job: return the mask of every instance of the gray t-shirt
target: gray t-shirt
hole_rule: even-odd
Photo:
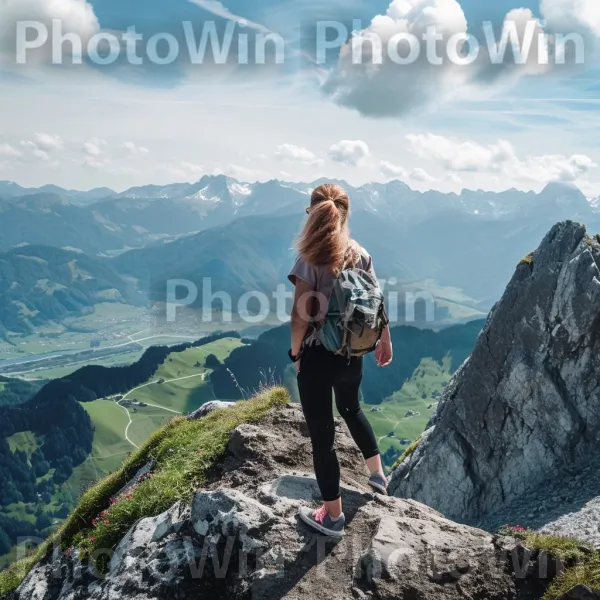
[[[296,285],[296,280],[299,279],[307,283],[317,293],[312,314],[318,322],[323,319],[327,313],[329,299],[333,290],[334,273],[329,270],[326,266],[309,264],[300,257],[298,257],[288,277],[292,284]],[[361,257],[355,267],[371,273],[375,277],[371,256],[363,248],[359,246]]]

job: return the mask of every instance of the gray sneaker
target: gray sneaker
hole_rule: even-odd
[[[338,520],[334,521],[328,513],[325,504],[321,508],[314,510],[307,507],[302,507],[299,512],[300,519],[314,529],[325,535],[336,538],[340,538],[343,536],[345,524],[345,516],[342,514]]]
[[[370,486],[378,492],[384,495],[388,495],[387,489],[388,487],[388,482],[386,478],[377,472],[372,474],[368,482]]]

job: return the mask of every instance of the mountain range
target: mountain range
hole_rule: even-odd
[[[163,299],[167,279],[188,279],[199,285],[205,277],[211,277],[213,290],[228,292],[234,299],[251,290],[272,294],[278,284],[284,283],[293,259],[294,240],[301,227],[310,192],[321,180],[310,183],[288,183],[274,180],[264,183],[242,183],[223,175],[202,177],[198,182],[143,186],[117,193],[105,188],[80,193],[51,186],[33,190],[5,182],[0,183],[0,252],[10,252],[22,244],[57,246],[72,251],[81,251],[120,274],[138,278],[140,290],[155,302]],[[429,290],[452,319],[452,307],[457,303],[481,316],[498,300],[515,264],[537,246],[546,231],[557,221],[570,219],[586,223],[590,230],[600,230],[600,204],[587,198],[575,186],[552,183],[539,194],[511,189],[500,193],[464,190],[461,194],[445,194],[435,191],[417,192],[398,180],[386,184],[374,183],[355,188],[341,181],[351,197],[353,207],[352,234],[372,254],[379,278],[395,280],[398,291]]]
[[[0,255],[0,332],[31,333],[50,323],[60,323],[67,317],[81,316],[99,302],[120,302],[138,306],[143,304],[144,300],[131,285],[124,280],[110,264],[87,255],[47,246],[35,246],[31,245],[17,248]]]

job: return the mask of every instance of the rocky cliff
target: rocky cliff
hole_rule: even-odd
[[[481,530],[451,522],[437,512],[413,500],[376,496],[367,489],[363,462],[341,421],[336,424],[345,506],[349,527],[342,541],[332,541],[310,530],[296,518],[300,505],[317,504],[318,491],[312,475],[311,447],[300,409],[290,405],[272,409],[260,422],[241,424],[231,431],[224,458],[212,471],[209,481],[192,495],[190,502],[179,502],[161,514],[137,520],[111,552],[112,558],[101,575],[95,568],[96,561],[82,558],[78,548],[57,547],[32,568],[18,589],[9,595],[10,600],[126,600],[220,598],[235,599],[328,598],[332,600],[403,599],[435,600],[450,599],[508,600],[540,598],[556,570],[540,559],[540,554],[527,554],[511,539],[499,538]],[[126,503],[131,488],[110,502]],[[161,468],[161,458],[152,467]],[[106,518],[103,513],[91,522]]]
[[[501,300],[493,309],[470,357],[456,374],[443,395],[437,412],[416,449],[394,472],[391,489],[396,496],[416,499],[462,522],[474,522],[515,503],[550,479],[557,478],[563,469],[573,469],[600,450],[600,238],[587,236],[584,226],[570,221],[557,225],[548,233],[537,250],[521,261]]]

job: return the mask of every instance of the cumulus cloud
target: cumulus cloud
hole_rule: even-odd
[[[225,170],[225,174],[236,179],[245,180],[256,180],[259,174],[258,172],[250,168],[234,164],[230,164]]]
[[[26,158],[47,161],[51,161],[51,155],[57,151],[62,150],[64,144],[60,136],[43,133],[35,133],[32,140],[21,140],[20,145],[23,149]]]
[[[138,146],[133,142],[129,141],[125,141],[122,145],[130,154],[132,156],[144,155],[149,153],[149,151],[146,147]]]
[[[63,35],[71,33],[76,34],[82,41],[85,46],[89,39],[101,29],[92,6],[85,0],[1,0],[0,5],[0,53],[7,53],[14,55],[16,48],[16,22],[21,21],[35,21],[43,23],[50,28],[53,20],[57,20],[61,23]],[[50,51],[47,47],[35,53],[30,53],[27,57],[33,57],[34,62],[46,62],[50,56]],[[64,44],[62,52],[71,52],[71,44]]]
[[[528,157],[523,160],[512,161],[505,166],[504,172],[515,179],[528,180],[543,183],[551,181],[574,182],[598,166],[589,156],[581,155],[564,156],[560,155],[543,155],[539,156]]]
[[[82,166],[88,167],[94,169],[99,169],[107,167],[111,161],[110,157],[106,154],[106,149],[108,145],[106,141],[100,138],[95,137],[83,143],[82,148],[82,152],[84,156],[81,162]]]
[[[410,171],[400,166],[397,166],[385,160],[380,162],[380,172],[385,176],[391,178],[397,178],[405,180],[411,180],[423,183],[431,183],[439,181],[435,177],[431,176],[427,171],[420,167],[414,168]]]
[[[408,171],[401,166],[397,166],[385,160],[380,162],[380,170],[383,175],[387,177],[394,178],[401,178],[403,179],[408,177]]]
[[[50,152],[62,149],[64,145],[62,140],[59,135],[54,135],[43,133],[35,133],[34,136],[34,142],[37,146],[37,147],[46,152]]]
[[[284,144],[277,146],[274,157],[283,162],[301,164],[311,166],[319,166],[323,163],[322,159],[319,159],[314,153],[307,149],[293,144]]]
[[[394,0],[389,6],[385,15],[376,15],[368,28],[353,33],[353,39],[341,48],[337,66],[327,76],[322,89],[338,104],[356,109],[363,115],[380,117],[400,115],[447,92],[460,83],[467,73],[465,69],[450,65],[446,68],[431,64],[424,58],[411,65],[398,65],[388,51],[389,46],[403,58],[409,56],[408,44],[397,37],[411,35],[421,39],[429,27],[435,27],[437,32],[445,37],[467,32],[467,22],[460,4],[455,0]],[[362,48],[361,56],[362,64],[356,64],[353,48]],[[380,57],[372,43],[372,39],[381,41],[382,52]]]
[[[507,13],[500,32],[473,27],[469,31],[463,10],[458,0],[392,0],[385,14],[376,16],[367,28],[353,32],[352,37],[340,50],[337,64],[324,75],[321,89],[337,103],[356,110],[364,116],[377,117],[401,116],[413,110],[450,99],[472,98],[474,93],[482,93],[499,84],[512,85],[525,76],[539,76],[552,70],[558,52],[553,35],[544,29],[544,24],[527,8],[514,9]],[[600,16],[596,0],[541,0],[552,7],[558,22],[567,9],[586,21],[590,28],[600,30]],[[578,2],[584,7],[591,6],[591,12],[578,13]]]
[[[432,176],[423,169],[421,168],[415,168],[410,172],[409,177],[416,181],[429,183],[439,181],[434,177]]]
[[[484,171],[497,170],[501,163],[514,156],[515,151],[512,145],[507,140],[499,140],[495,143],[487,146],[471,141],[460,141],[429,133],[427,134],[410,134],[405,137],[419,157],[432,159],[442,163],[445,167],[454,171]]]
[[[567,156],[551,154],[520,157],[512,144],[505,140],[499,140],[494,143],[486,145],[471,140],[459,140],[431,134],[409,134],[407,139],[416,154],[422,158],[437,162],[447,169],[456,172],[500,173],[513,180],[530,181],[545,183],[552,181],[574,181],[586,174],[598,165],[589,157],[584,155]]]
[[[7,159],[12,159],[21,157],[21,152],[16,149],[8,143],[0,143],[0,158]]]
[[[370,155],[370,151],[369,147],[364,141],[358,140],[342,140],[336,144],[332,145],[328,152],[330,159],[336,162],[352,166],[358,166],[364,163]]]
[[[540,0],[540,12],[554,30],[563,31],[569,31],[582,29],[587,30],[597,37],[600,37],[600,12],[597,0]]]

